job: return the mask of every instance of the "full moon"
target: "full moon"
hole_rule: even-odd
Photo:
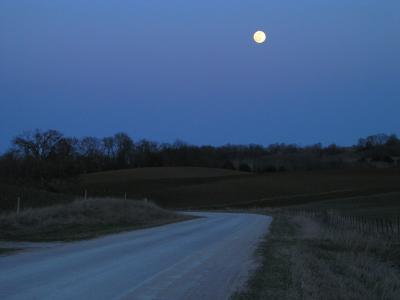
[[[264,43],[266,39],[266,35],[265,32],[261,31],[256,31],[253,36],[254,41],[259,44]]]

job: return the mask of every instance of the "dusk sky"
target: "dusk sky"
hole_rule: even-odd
[[[334,142],[344,145],[355,143],[359,137],[377,133],[400,133],[400,0],[283,0],[204,0],[200,1],[170,0],[92,1],[56,0],[0,0],[0,150],[7,148],[12,137],[24,131],[35,129],[58,129],[67,135],[80,136],[92,135],[100,137],[124,131],[136,139],[145,138],[161,142],[172,142],[178,138],[194,144],[258,143],[267,145],[276,142],[298,143],[302,145],[320,142],[326,144]],[[268,32],[267,42],[257,45],[251,38],[256,29]]]

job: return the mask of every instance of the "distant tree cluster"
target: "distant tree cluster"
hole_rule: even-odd
[[[400,142],[399,138],[395,135],[378,134],[376,135],[372,135],[365,138],[360,139],[357,146],[358,151],[363,153],[361,160],[364,161],[370,161],[392,163],[397,163],[400,158]]]
[[[91,137],[78,138],[65,136],[57,130],[36,130],[19,135],[13,139],[11,149],[0,157],[0,177],[4,180],[30,182],[44,186],[50,186],[51,182],[73,178],[80,174],[99,171],[156,166],[193,166],[223,168],[252,172],[271,172],[289,170],[306,170],[352,166],[362,163],[381,161],[390,164],[394,164],[400,156],[400,140],[394,135],[379,134],[360,139],[357,145],[349,147],[341,147],[334,144],[324,147],[320,144],[302,147],[294,144],[274,144],[267,146],[252,144],[248,145],[198,146],[188,144],[179,140],[171,144],[167,143],[159,143],[147,140],[134,141],[127,133],[118,133],[113,136],[101,138]]]

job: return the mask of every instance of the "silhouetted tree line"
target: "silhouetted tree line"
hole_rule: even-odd
[[[46,186],[55,181],[74,178],[78,175],[85,173],[130,168],[160,166],[196,166],[235,169],[243,171],[261,172],[269,172],[289,170],[328,168],[335,168],[380,161],[390,164],[396,164],[400,155],[400,140],[394,135],[377,134],[359,140],[358,144],[350,147],[341,147],[334,144],[324,147],[320,144],[302,147],[294,144],[274,144],[267,146],[253,144],[247,145],[201,146],[191,145],[179,140],[173,143],[158,143],[147,140],[134,141],[125,133],[118,133],[113,136],[101,138],[91,137],[78,138],[65,136],[57,130],[40,131],[36,130],[32,132],[27,132],[14,138],[10,149],[0,157],[0,177],[3,181],[24,182],[31,182]]]

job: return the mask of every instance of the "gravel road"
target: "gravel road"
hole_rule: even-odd
[[[243,284],[255,261],[254,252],[260,240],[266,232],[271,221],[270,217],[252,214],[232,213],[197,213],[191,213],[204,217],[198,219],[152,228],[111,235],[91,240],[63,244],[59,244],[53,247],[32,249],[14,254],[0,256],[0,299],[108,299],[130,299],[145,300],[149,299],[194,300],[228,299],[233,292]]]

